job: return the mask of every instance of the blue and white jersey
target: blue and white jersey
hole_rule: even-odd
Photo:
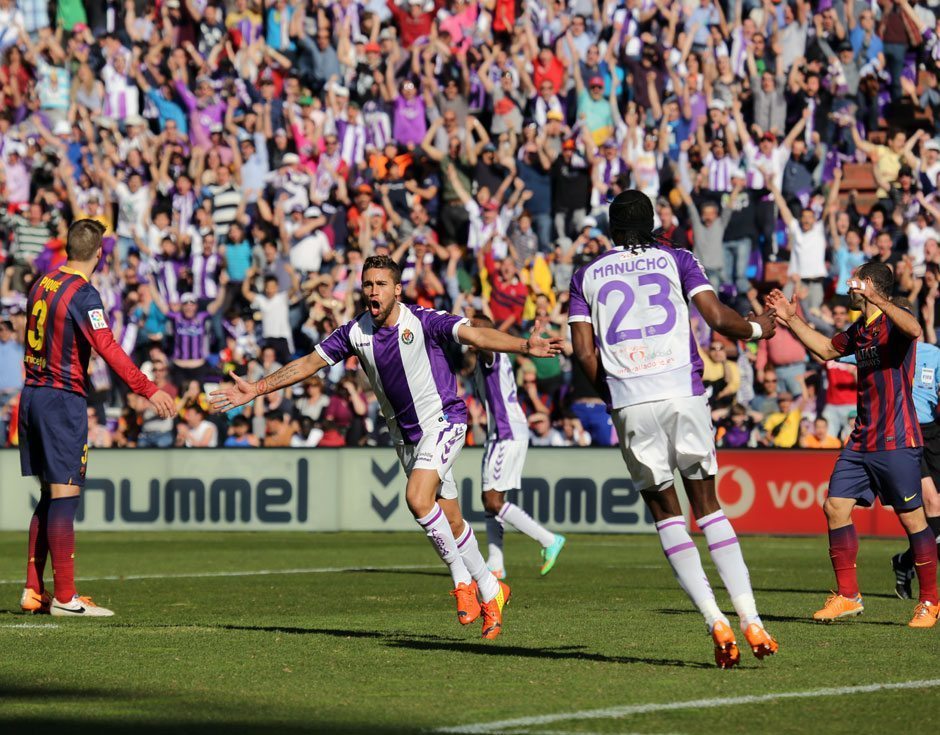
[[[938,379],[940,379],[940,347],[919,341],[916,345],[915,360],[915,367],[912,392],[918,423],[927,424],[935,421],[938,402]]]
[[[529,432],[527,420],[518,400],[516,382],[509,357],[502,353],[490,353],[493,361],[489,363],[480,355],[474,376],[478,395],[484,402],[487,415],[487,441],[518,440],[528,440]]]
[[[450,343],[458,343],[458,327],[469,324],[467,319],[446,313],[399,303],[399,319],[395,325],[376,327],[368,311],[334,331],[315,348],[328,364],[333,365],[354,355],[358,358],[372,385],[387,421],[391,437],[399,444],[416,444],[424,435],[443,432],[451,424],[467,423],[467,405],[457,396],[456,373],[448,360],[444,348]]]
[[[571,281],[569,323],[589,321],[593,326],[614,409],[658,400],[705,394],[702,379],[703,366],[690,325],[688,302],[695,294],[712,288],[699,261],[688,251],[658,244],[636,249],[613,248],[576,271]]]

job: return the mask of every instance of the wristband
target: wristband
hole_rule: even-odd
[[[752,331],[750,339],[752,340],[758,340],[762,337],[763,333],[762,328],[759,323],[751,321],[750,323]]]

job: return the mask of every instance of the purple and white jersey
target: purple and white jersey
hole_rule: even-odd
[[[174,346],[172,360],[193,360],[206,359],[209,353],[209,322],[211,315],[206,311],[201,311],[196,314],[193,319],[186,319],[181,312],[171,312],[166,316],[174,323]]]
[[[590,322],[593,326],[614,409],[670,398],[703,395],[702,373],[703,366],[690,325],[688,302],[696,293],[711,289],[700,262],[690,252],[661,245],[653,245],[642,249],[611,249],[577,271],[571,280],[569,322]]]
[[[474,376],[478,394],[484,401],[487,414],[487,441],[498,441],[515,439],[528,441],[529,431],[526,417],[518,401],[516,382],[509,356],[502,353],[492,353],[493,363],[488,363],[480,356]]]
[[[451,343],[458,343],[457,331],[460,325],[470,323],[465,318],[411,305],[399,304],[400,316],[396,325],[376,327],[369,312],[364,313],[336,330],[314,348],[328,364],[333,365],[354,355],[359,359],[375,391],[393,439],[399,444],[416,444],[425,434],[439,434],[451,424],[467,423],[467,405],[457,396],[455,372],[448,361],[444,348]]]

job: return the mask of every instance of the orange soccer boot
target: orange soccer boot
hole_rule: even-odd
[[[496,596],[491,600],[482,604],[482,613],[483,619],[482,634],[482,638],[490,640],[494,639],[501,633],[502,619],[502,609],[508,604],[511,594],[510,588],[504,581],[498,581],[499,590]]]
[[[456,598],[458,622],[463,625],[467,625],[473,622],[480,616],[481,610],[481,606],[478,599],[478,590],[476,582],[471,582],[470,584],[462,583],[449,593]]]
[[[908,624],[909,627],[916,628],[930,628],[936,625],[940,614],[940,605],[934,604],[927,602],[920,602],[915,609],[913,617]]]
[[[832,622],[839,619],[858,616],[863,612],[864,608],[861,595],[860,594],[853,598],[846,597],[837,593],[833,593],[826,601],[824,607],[813,614],[813,619],[818,621],[827,622]]]
[[[734,632],[728,624],[719,619],[712,628],[711,633],[715,646],[715,661],[719,668],[724,669],[729,669],[737,665],[740,660],[740,653],[736,643]]]
[[[49,614],[50,608],[52,597],[50,593],[46,591],[41,594],[29,588],[24,588],[21,598],[20,605],[23,612],[34,614]]]
[[[777,642],[762,626],[752,622],[746,629],[744,635],[755,657],[760,660],[767,656],[771,656],[777,653],[779,646]]]

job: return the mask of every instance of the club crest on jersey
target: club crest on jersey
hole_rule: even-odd
[[[414,339],[414,333],[409,329],[404,329],[401,335],[401,340],[405,345],[409,345],[413,343]]]
[[[98,330],[107,329],[107,323],[102,309],[95,309],[88,312],[88,314],[93,330]]]

